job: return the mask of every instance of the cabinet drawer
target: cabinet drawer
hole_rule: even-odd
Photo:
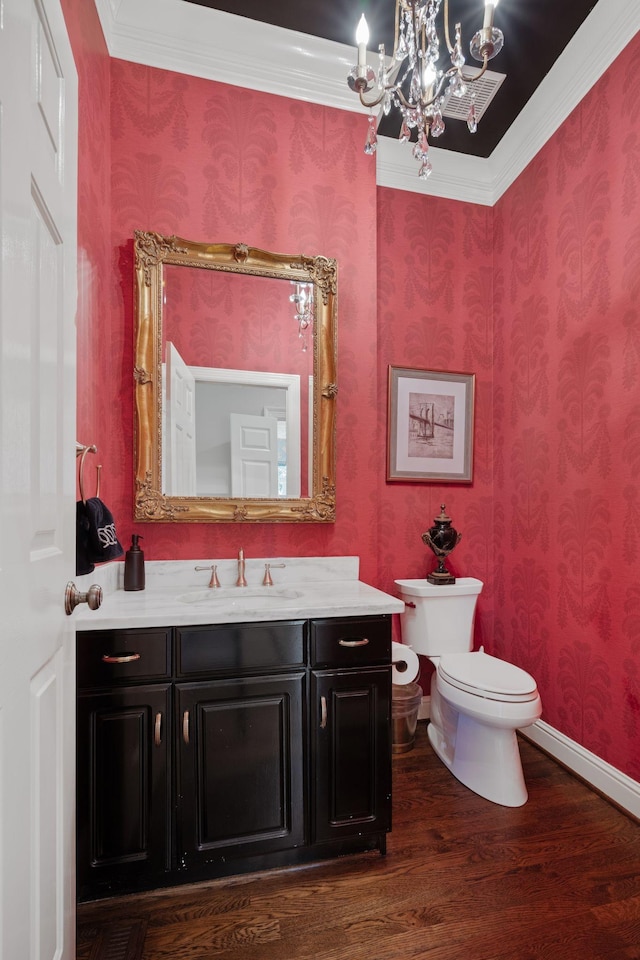
[[[179,676],[240,674],[259,670],[269,670],[304,666],[306,662],[305,651],[305,620],[295,621],[213,625],[205,627],[176,628],[177,646],[177,670]]]
[[[384,616],[334,619],[316,619],[311,621],[311,658],[313,667],[330,667],[355,666],[390,662],[391,652],[391,615]]]
[[[171,629],[112,630],[79,632],[77,636],[77,682],[79,687],[109,686],[115,683],[165,678],[171,676]]]

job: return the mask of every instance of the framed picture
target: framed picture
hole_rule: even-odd
[[[473,459],[473,429],[475,374],[435,371],[390,366],[388,380],[387,481],[471,482]]]

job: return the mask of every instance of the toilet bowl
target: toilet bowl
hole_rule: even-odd
[[[504,806],[517,807],[525,803],[528,797],[523,775],[516,730],[530,725],[541,717],[541,703],[535,680],[525,671],[505,661],[486,654],[483,649],[472,653],[476,601],[484,584],[475,578],[458,578],[453,585],[433,585],[424,580],[395,580],[406,609],[401,616],[402,638],[417,654],[427,656],[435,666],[431,684],[430,722],[428,728],[429,740],[439,758],[462,783],[480,796]]]

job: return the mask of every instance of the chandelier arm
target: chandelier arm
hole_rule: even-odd
[[[395,57],[397,50],[398,46],[399,32],[400,16],[401,0],[396,0],[395,19],[394,41],[393,56],[395,61]]]
[[[370,101],[365,100],[363,95],[364,89],[361,85],[356,88],[359,95],[359,98],[362,105],[370,109],[380,104],[384,98],[386,91],[394,88],[382,88],[381,94],[376,98]]]
[[[474,76],[468,76],[464,74],[462,68],[458,68],[459,75],[464,82],[472,84],[481,78],[487,70],[489,61],[486,53],[483,57],[483,64],[481,68],[479,73]]]
[[[449,25],[449,4],[448,0],[444,0],[444,27],[445,39],[449,54],[453,54],[453,47],[450,42]]]

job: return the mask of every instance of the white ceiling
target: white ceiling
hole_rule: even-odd
[[[176,0],[95,0],[110,56],[231,84],[365,114],[345,80],[355,60],[355,48]],[[378,140],[376,182],[382,186],[493,206],[640,28],[640,2],[636,0],[608,0],[598,3],[489,158],[484,159],[431,148],[433,172],[428,180],[420,181],[410,147],[385,137]],[[363,145],[367,126],[362,120]]]

